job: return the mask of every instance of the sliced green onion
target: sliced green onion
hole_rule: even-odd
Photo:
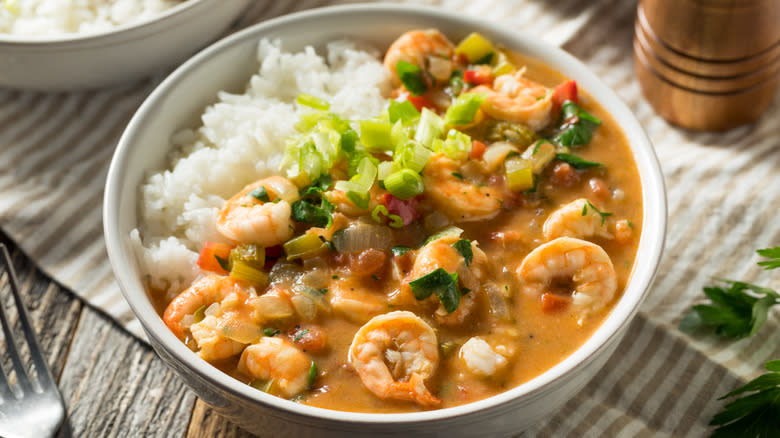
[[[397,167],[410,170],[416,173],[421,172],[427,163],[429,158],[433,155],[433,151],[425,147],[413,140],[408,140],[403,146],[396,148],[394,159]]]
[[[423,193],[425,187],[421,176],[416,172],[410,169],[406,168],[389,175],[384,181],[385,188],[394,196],[402,200],[407,200],[422,193]]]
[[[387,161],[383,162],[380,162],[378,166],[378,172],[377,177],[380,181],[385,179],[388,176],[397,170],[398,170],[395,163],[391,161]]]
[[[402,60],[396,64],[396,71],[400,80],[406,89],[410,91],[414,95],[419,95],[424,94],[427,90],[427,86],[423,76],[424,73],[420,67]]]
[[[361,193],[353,191],[347,191],[346,194],[347,198],[352,202],[359,208],[364,210],[368,208],[369,204],[369,193]]]
[[[377,166],[367,157],[362,158],[357,167],[356,172],[349,181],[337,181],[334,188],[346,192],[367,193],[373,185],[377,175]]]
[[[455,238],[459,237],[463,233],[463,229],[455,226],[449,226],[441,230],[440,230],[429,237],[426,240],[423,245],[424,246],[437,240],[444,238],[455,237]]]
[[[422,145],[429,149],[434,139],[441,137],[444,127],[444,121],[434,112],[427,108],[423,108],[419,122],[416,131],[414,139]]]
[[[282,245],[288,260],[294,260],[300,258],[309,258],[327,250],[327,244],[322,240],[318,234],[309,232],[292,239]]]
[[[403,219],[398,215],[394,214],[390,214],[387,216],[390,221],[388,225],[392,228],[401,228],[404,224]]]
[[[261,288],[266,287],[269,283],[268,276],[266,273],[259,269],[242,260],[236,260],[233,264],[232,268],[230,272],[230,276],[237,279],[246,281]]]
[[[391,133],[392,125],[386,121],[374,120],[364,120],[360,122],[360,142],[370,150],[377,150],[381,151],[388,150],[392,150],[393,142],[392,143]]]
[[[463,93],[448,107],[444,119],[445,124],[449,126],[467,125],[473,122],[476,115],[485,98],[484,94],[476,93]]]
[[[527,148],[522,154],[522,158],[529,160],[532,164],[532,169],[533,173],[538,174],[556,157],[556,151],[554,145],[545,140],[541,140]]]
[[[515,155],[507,158],[505,162],[506,180],[507,187],[513,191],[524,191],[532,189],[534,186],[534,176],[531,162],[519,156]]]
[[[456,160],[465,160],[472,147],[472,140],[470,136],[455,129],[450,129],[447,134],[447,137],[443,140],[438,139],[434,141],[433,147],[434,151],[443,153],[449,157]]]
[[[330,107],[330,104],[326,101],[312,95],[306,94],[299,94],[296,99],[296,102],[300,105],[308,106],[309,107],[323,111],[327,111]]]
[[[470,34],[460,42],[455,51],[456,55],[460,54],[465,55],[470,64],[474,64],[481,60],[483,60],[487,57],[492,55],[495,51],[493,44],[486,38],[480,34],[475,32]]]
[[[382,205],[377,205],[373,210],[371,213],[371,216],[374,221],[378,223],[383,223],[383,220],[380,215],[382,215],[386,217],[389,215],[389,211],[387,210],[386,206]]]
[[[410,122],[420,117],[420,113],[410,101],[399,102],[395,100],[390,100],[388,111],[389,120],[393,124],[400,120],[403,122]]]

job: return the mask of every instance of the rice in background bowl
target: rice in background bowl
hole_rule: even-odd
[[[152,289],[167,292],[166,302],[191,283],[199,272],[196,261],[205,241],[229,242],[216,231],[215,223],[218,212],[226,201],[249,182],[279,173],[285,139],[295,134],[294,125],[307,110],[294,102],[300,93],[317,96],[331,103],[331,111],[345,118],[363,119],[375,116],[384,108],[391,85],[389,75],[378,59],[378,53],[344,40],[328,43],[322,56],[309,46],[297,53],[283,52],[281,42],[262,39],[257,48],[259,71],[251,77],[243,94],[219,92],[217,102],[207,107],[201,118],[203,125],[196,130],[186,129],[177,132],[171,139],[171,169],[151,175],[140,189],[140,225],[131,234],[139,261]]]
[[[67,0],[13,0],[5,2],[5,7],[0,8],[0,33],[14,34],[24,36],[52,35],[74,33],[85,34],[112,30],[115,26],[137,23],[149,19],[187,0],[83,0],[79,1]]]

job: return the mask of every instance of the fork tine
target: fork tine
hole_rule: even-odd
[[[5,371],[0,366],[0,396],[3,400],[3,403],[7,403],[7,402],[15,399],[15,395],[12,390],[8,382]]]
[[[31,358],[36,368],[37,372],[39,385],[44,389],[49,386],[54,384],[54,380],[46,360],[39,345],[35,331],[31,324],[29,314],[22,300],[14,267],[7,248],[4,244],[0,243],[0,245],[9,275],[11,287],[17,305],[19,316],[26,339],[29,347]]]
[[[0,303],[0,322],[3,328],[6,343],[16,374],[18,384],[24,393],[32,392],[32,387],[26,372],[22,363],[16,341],[12,334],[10,325],[3,306]],[[17,288],[16,280],[10,256],[4,244],[0,243],[0,249],[3,254],[2,258],[6,266],[9,282],[19,314],[19,318],[23,325],[26,321],[26,312],[20,300]],[[34,350],[31,346],[30,351]]]

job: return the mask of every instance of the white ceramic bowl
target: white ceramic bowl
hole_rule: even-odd
[[[132,24],[119,26],[109,31],[90,34],[66,34],[54,36],[20,36],[0,33],[0,86],[6,87],[52,91],[100,87],[144,76],[166,67],[171,67],[186,59],[196,51],[217,38],[228,28],[253,0],[188,0],[166,11],[151,19]]]
[[[135,115],[121,139],[111,164],[105,193],[104,222],[108,253],[120,286],[158,353],[202,398],[235,423],[254,433],[276,437],[329,436],[335,437],[408,435],[413,436],[504,436],[513,435],[553,412],[585,385],[603,365],[617,345],[628,324],[649,289],[661,256],[666,228],[666,200],[662,175],[650,141],[627,107],[582,64],[570,55],[535,38],[489,23],[438,10],[386,5],[358,5],[315,10],[283,17],[257,25],[216,43],[194,57],[169,76],[150,96]],[[164,169],[169,136],[179,128],[198,126],[198,116],[207,104],[215,102],[217,90],[242,91],[251,74],[257,71],[256,44],[261,37],[282,38],[286,50],[297,50],[308,44],[319,46],[334,38],[347,36],[363,40],[383,49],[404,30],[437,27],[455,41],[474,30],[510,48],[543,61],[567,76],[573,78],[608,110],[624,130],[636,159],[641,179],[644,204],[643,225],[636,266],[624,294],[604,323],[586,343],[569,357],[535,379],[488,399],[457,407],[427,412],[400,414],[375,414],[332,411],[299,404],[271,396],[233,379],[199,358],[171,333],[155,311],[147,295],[127,234],[137,226],[138,190],[146,171]]]

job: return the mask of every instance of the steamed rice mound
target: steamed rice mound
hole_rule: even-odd
[[[167,292],[169,299],[192,282],[199,272],[196,262],[203,243],[207,241],[228,242],[216,230],[215,223],[218,212],[227,200],[249,183],[270,175],[279,174],[285,139],[295,133],[294,126],[301,114],[311,111],[294,103],[299,93],[309,94],[331,102],[331,111],[347,119],[367,119],[382,112],[391,88],[390,76],[378,59],[378,54],[359,48],[352,42],[338,41],[327,44],[325,57],[318,55],[311,46],[298,53],[283,52],[280,42],[261,40],[258,48],[259,72],[252,76],[245,92],[239,95],[222,92],[218,93],[218,102],[206,108],[201,118],[203,125],[195,130],[185,128],[170,139],[173,145],[169,170],[151,175],[140,188],[140,228],[132,231],[131,235],[141,267],[153,289]]]

